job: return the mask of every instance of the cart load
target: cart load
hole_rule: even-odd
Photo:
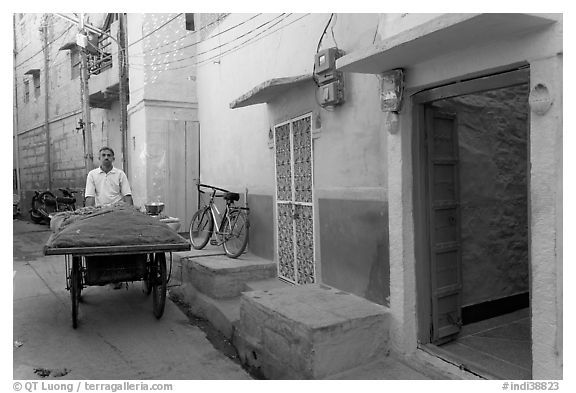
[[[185,240],[167,225],[156,218],[141,212],[134,207],[123,204],[111,206],[79,209],[73,212],[60,213],[53,218],[54,224],[52,228],[54,232],[46,244],[45,249],[53,249],[89,247],[132,246],[156,244],[168,245],[173,244],[180,244]]]

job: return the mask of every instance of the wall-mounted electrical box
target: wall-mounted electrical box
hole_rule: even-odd
[[[334,47],[333,47],[318,52],[315,56],[315,63],[314,72],[316,80],[319,84],[323,84],[340,78],[342,72],[336,71],[336,59],[343,55],[342,51]]]
[[[344,98],[343,83],[339,80],[333,82],[322,85],[318,88],[318,99],[319,103],[322,107],[335,106],[340,104],[344,102]]]
[[[336,59],[342,56],[344,52],[335,47],[320,50],[315,56],[314,71],[314,78],[318,86],[317,96],[319,105],[325,107],[335,106],[344,102],[344,85],[342,72],[336,70]]]

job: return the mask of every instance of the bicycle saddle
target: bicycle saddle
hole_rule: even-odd
[[[237,193],[228,192],[223,195],[223,198],[228,201],[238,201],[240,198],[239,194]]]

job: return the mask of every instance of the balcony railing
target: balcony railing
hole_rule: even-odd
[[[94,54],[89,54],[87,59],[88,61],[88,69],[90,75],[95,75],[99,74],[103,71],[112,67],[112,58],[111,47],[112,43],[110,37],[103,37],[98,44],[98,53]]]

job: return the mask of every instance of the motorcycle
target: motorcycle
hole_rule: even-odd
[[[41,223],[45,220],[49,224],[53,214],[65,211],[72,211],[76,210],[76,199],[74,194],[78,192],[65,188],[59,188],[59,190],[63,196],[55,196],[51,191],[35,191],[35,194],[32,199],[32,208],[29,210],[31,219],[36,223]]]

